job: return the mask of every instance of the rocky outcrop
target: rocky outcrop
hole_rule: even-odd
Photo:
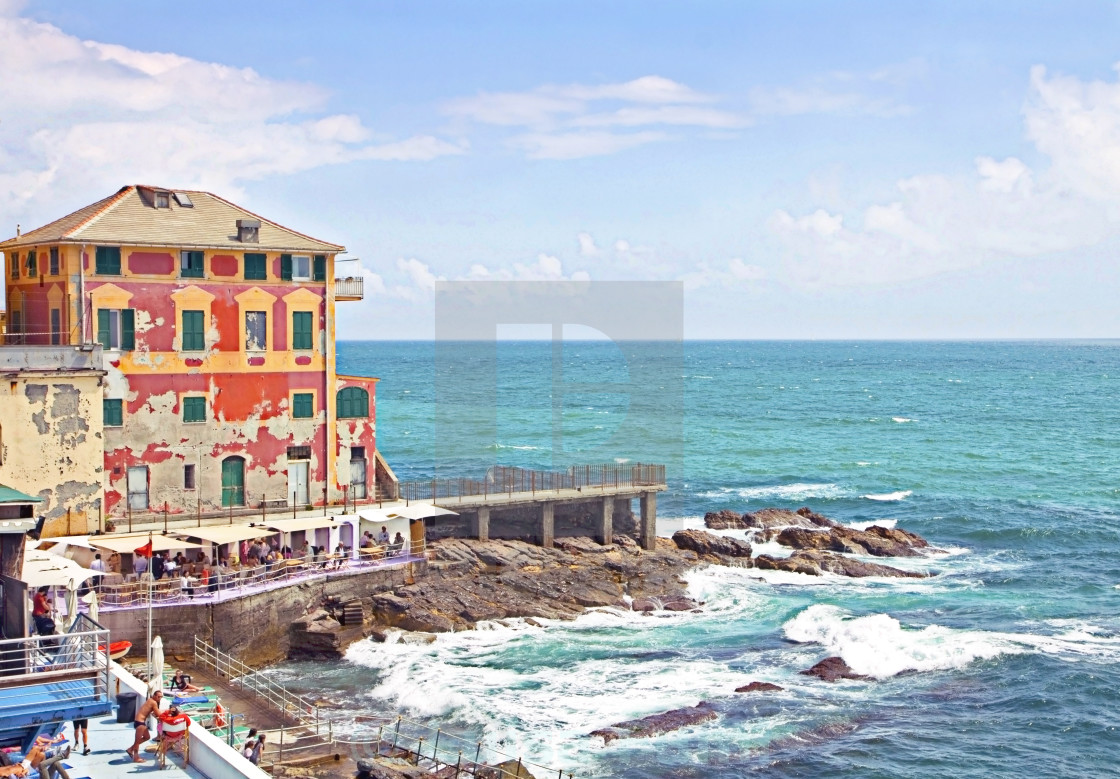
[[[831,527],[836,526],[835,522],[806,508],[802,508],[796,511],[776,508],[765,508],[753,513],[738,514],[729,510],[707,513],[704,518],[705,526],[711,529],[743,529],[766,530],[785,527]]]
[[[754,559],[754,567],[765,570],[777,570],[818,576],[825,572],[857,578],[871,576],[905,578],[926,578],[928,574],[906,571],[889,566],[862,561],[840,555],[814,550],[800,550],[785,558],[776,558],[769,555],[760,555]]]
[[[673,534],[672,540],[678,548],[695,552],[701,560],[732,566],[749,566],[752,550],[750,544],[733,538],[717,535],[699,530],[681,530]]]
[[[609,727],[593,731],[590,736],[603,738],[605,745],[618,738],[627,738],[650,737],[677,730],[684,727],[715,719],[717,715],[711,704],[703,701],[696,706],[678,709],[633,720],[617,723]]]
[[[838,525],[825,528],[786,527],[776,536],[777,543],[797,549],[813,549],[876,556],[909,557],[922,555],[919,549],[927,549],[929,545],[924,539],[912,533],[876,526],[861,530]]]
[[[572,619],[592,607],[630,608],[628,601],[638,610],[691,610],[699,605],[686,595],[681,573],[700,562],[696,553],[679,550],[673,543],[659,538],[657,548],[648,552],[623,535],[612,545],[601,545],[589,538],[560,539],[554,548],[544,548],[520,541],[447,539],[430,544],[438,563],[451,563],[440,574],[371,598],[372,620],[380,626],[436,633],[470,629],[479,621],[526,617]]]
[[[753,681],[748,684],[735,689],[735,693],[769,692],[782,691],[784,688],[769,682],[763,682]]]
[[[347,646],[363,637],[362,625],[343,627],[340,621],[325,609],[317,609],[306,616],[292,623],[289,632],[289,657],[311,659],[341,659]]]
[[[814,676],[825,681],[835,682],[841,679],[866,680],[871,677],[856,674],[841,657],[827,657],[809,669],[799,672],[801,675]]]

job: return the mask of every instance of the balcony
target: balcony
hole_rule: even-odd
[[[335,297],[336,301],[360,301],[364,299],[364,278],[360,277],[335,278]]]

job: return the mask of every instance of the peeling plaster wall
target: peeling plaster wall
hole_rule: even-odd
[[[63,376],[29,372],[5,374],[0,394],[0,482],[42,499],[35,514],[46,516],[44,535],[84,534],[97,529],[101,510],[103,478],[102,381],[99,371],[73,371]]]

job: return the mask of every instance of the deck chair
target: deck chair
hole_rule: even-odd
[[[188,715],[181,713],[175,714],[165,713],[159,717],[162,724],[162,735],[157,750],[157,759],[161,769],[166,767],[168,752],[175,751],[183,756],[183,768],[185,769],[189,763],[189,728],[191,721]]]

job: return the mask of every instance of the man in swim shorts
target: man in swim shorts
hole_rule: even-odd
[[[135,764],[146,762],[139,754],[139,749],[150,736],[150,732],[147,726],[147,720],[149,716],[158,714],[162,697],[162,690],[156,690],[144,703],[137,712],[133,724],[135,731],[134,743],[126,752]]]

